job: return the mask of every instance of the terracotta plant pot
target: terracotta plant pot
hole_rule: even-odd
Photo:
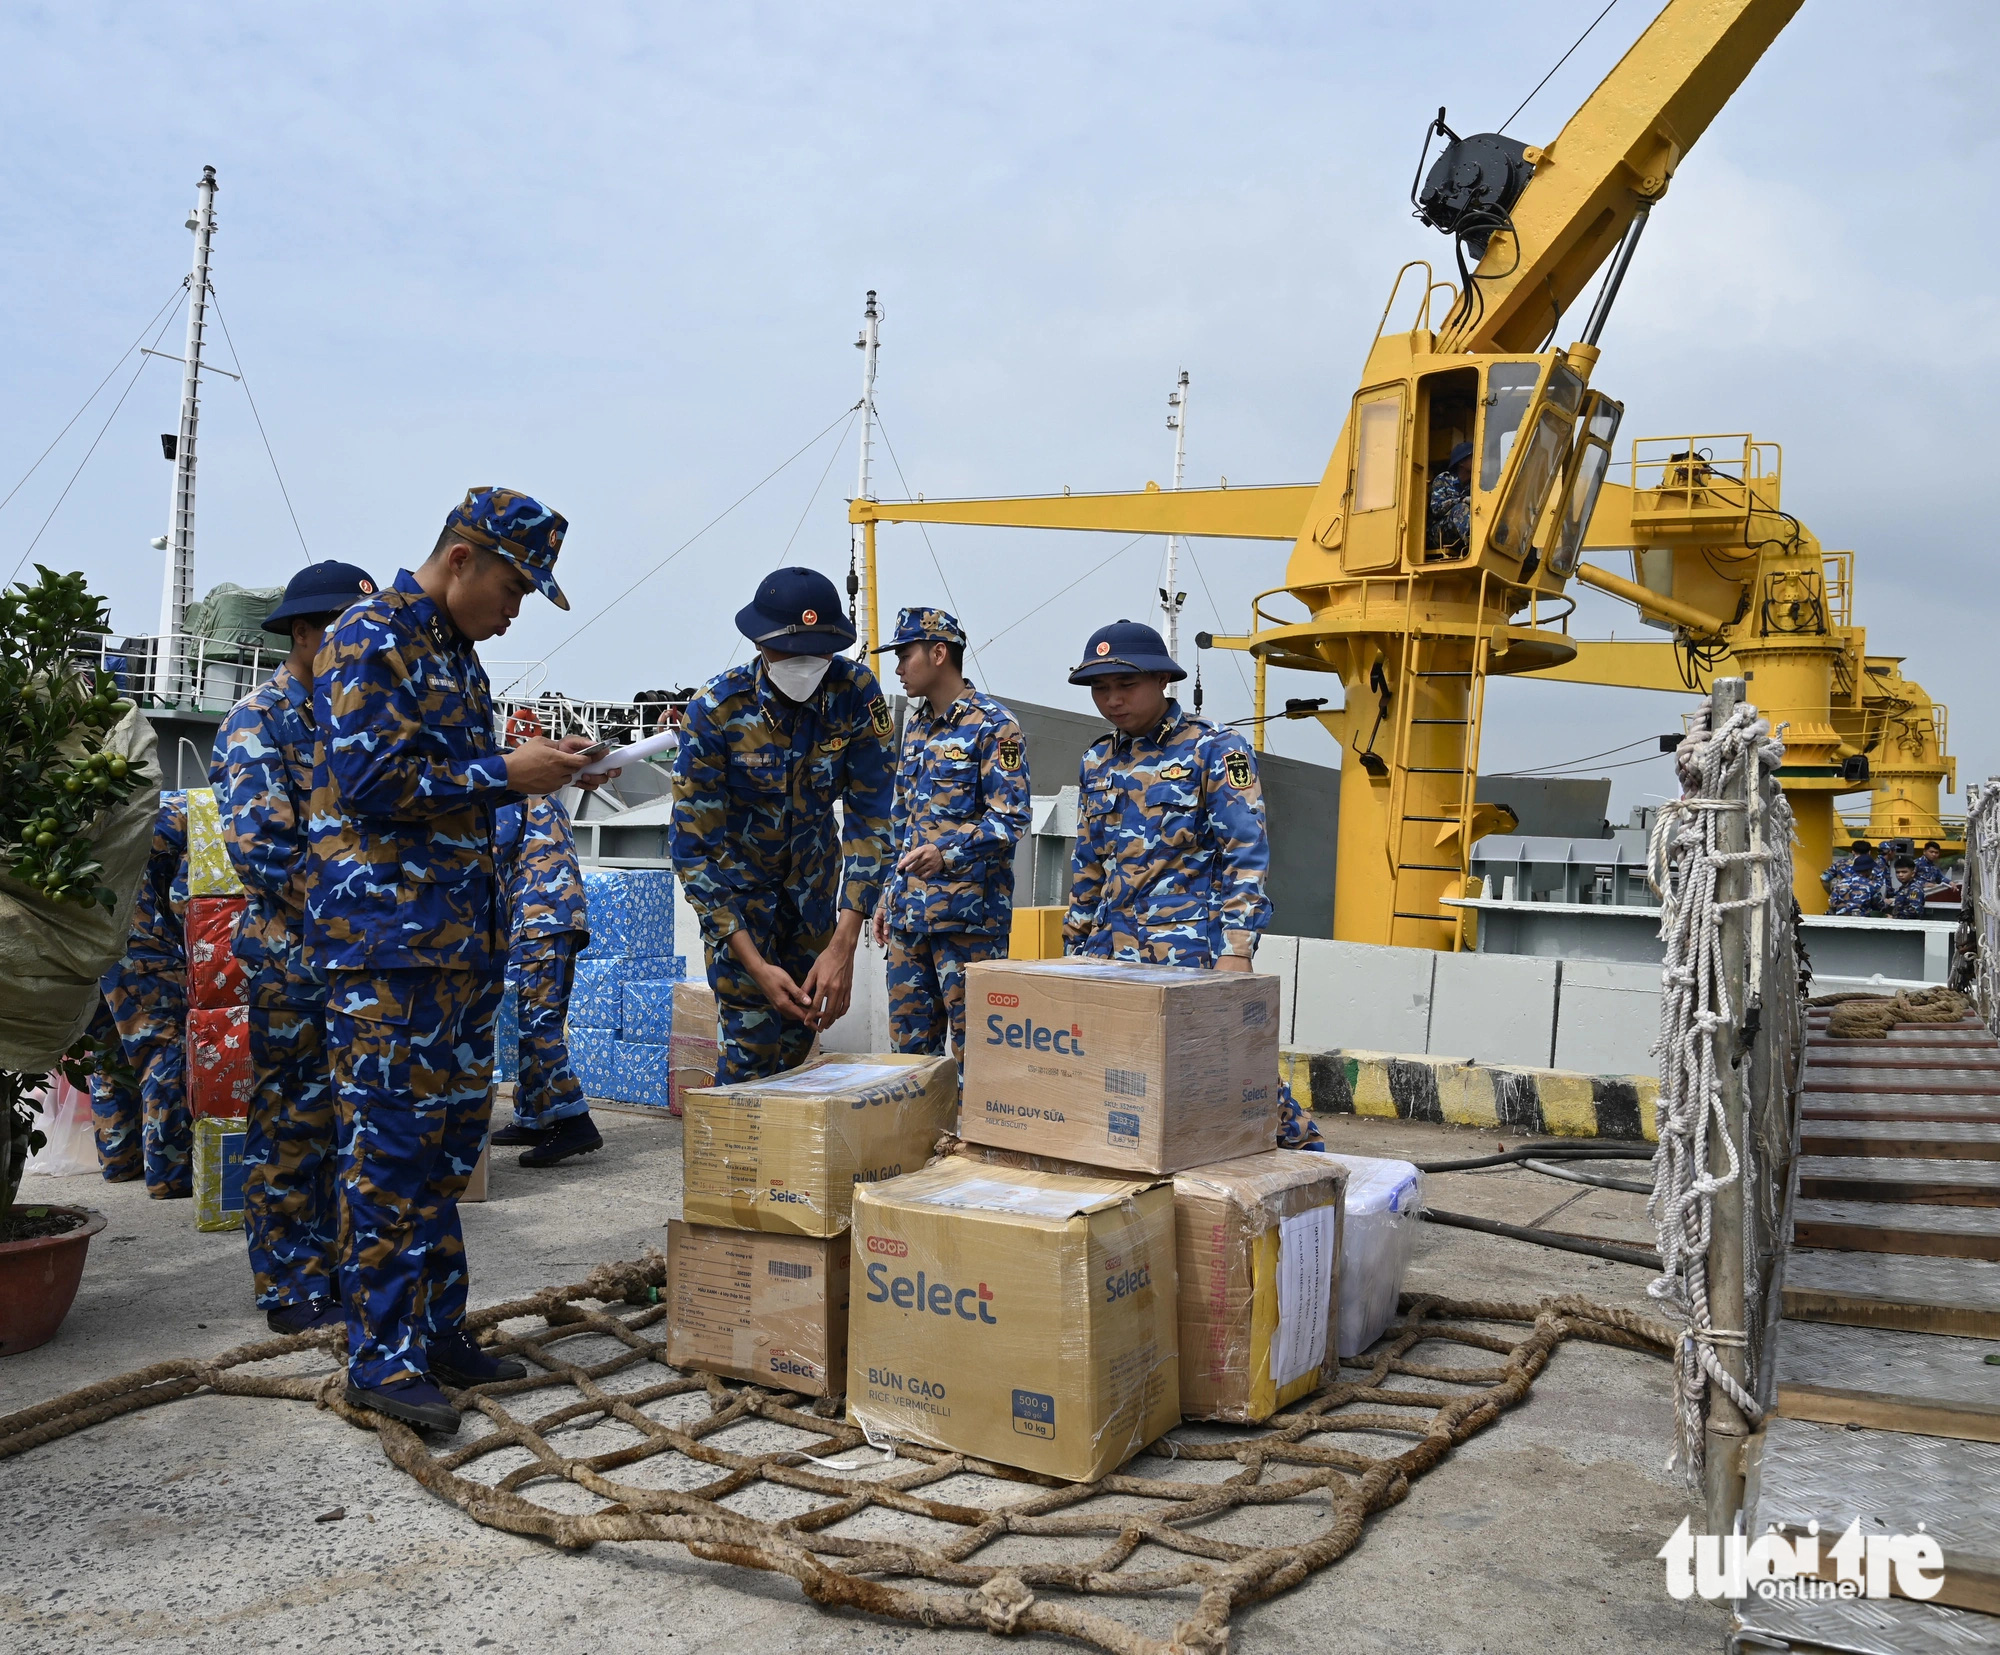
[[[104,1214],[88,1209],[51,1204],[23,1205],[15,1207],[21,1213],[42,1211],[74,1214],[86,1221],[60,1235],[0,1242],[0,1357],[16,1354],[43,1344],[54,1336],[72,1305],[85,1264],[90,1239],[107,1225]]]

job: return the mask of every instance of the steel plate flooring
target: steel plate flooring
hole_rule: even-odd
[[[1846,1651],[1846,1655],[1945,1655],[2000,1647],[2000,1397],[2000,1298],[2000,1043],[1976,1024],[1902,1026],[1880,1040],[1834,1040],[1817,1012],[1809,1020],[1792,1250],[1786,1262],[1776,1417],[1767,1421],[1750,1487],[1749,1533],[1818,1522],[1825,1547],[1858,1516],[1865,1532],[1914,1533],[1921,1522],[1946,1553],[1945,1583],[1937,1599],[1745,1599],[1735,1613],[1732,1650]]]

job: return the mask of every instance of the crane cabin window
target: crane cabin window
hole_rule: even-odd
[[[1401,396],[1399,392],[1360,403],[1358,414],[1353,511],[1358,514],[1393,508],[1397,504],[1401,415]]]
[[[1487,370],[1487,394],[1484,400],[1484,422],[1481,442],[1480,489],[1489,492],[1497,487],[1533,401],[1541,370],[1539,362],[1496,362]]]

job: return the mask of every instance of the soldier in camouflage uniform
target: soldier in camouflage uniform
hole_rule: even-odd
[[[963,677],[965,634],[954,617],[936,608],[904,608],[891,641],[876,652],[895,651],[898,676],[912,702],[903,737],[892,822],[893,867],[875,915],[876,941],[886,949],[891,1044],[905,1053],[964,1053],[964,971],[970,963],[1007,955],[1013,885],[1012,852],[1029,819],[1029,778],[1021,729],[1005,706],[976,690]]]
[[[859,930],[881,894],[893,797],[888,748],[893,719],[869,667],[839,654],[856,636],[830,579],[796,566],[774,572],[735,621],[758,649],[758,659],[714,678],[689,704],[676,761],[672,837],[673,868],[699,918],[719,1015],[718,1085],[768,1076],[805,1060],[815,1032],[831,1026],[848,1008]]]
[[[1829,870],[1824,877],[1829,893],[1830,912],[1837,916],[1862,917],[1880,914],[1886,901],[1883,874],[1868,841],[1854,841],[1848,862]]]
[[[1916,860],[1915,873],[1919,883],[1927,887],[1949,884],[1953,882],[1943,863],[1942,846],[1936,841],[1927,841]]]
[[[144,1103],[137,1076],[125,1056],[121,1038],[107,1000],[101,994],[85,1035],[96,1056],[89,1082],[95,1141],[103,1180],[122,1183],[142,1177]]]
[[[1069,682],[1089,687],[1099,711],[1116,729],[1090,747],[1082,760],[1071,897],[1064,925],[1065,953],[1140,963],[1247,972],[1272,911],[1264,888],[1269,856],[1262,798],[1252,750],[1242,736],[1182,710],[1166,686],[1186,676],[1153,628],[1123,620],[1095,632]],[[1281,1147],[1322,1148],[1317,1129],[1281,1083]]]
[[[1887,913],[1894,917],[1921,919],[1925,911],[1926,886],[1920,877],[1917,860],[1908,856],[1899,856],[1894,863],[1893,884],[1885,886],[1883,894]]]
[[[267,681],[236,704],[218,732],[210,771],[228,854],[246,893],[246,910],[232,950],[245,966],[253,1088],[244,1149],[244,1232],[257,1303],[274,1333],[292,1334],[342,1320],[337,1274],[338,1204],[335,1188],[336,1117],[325,1046],[326,982],[305,959],[303,928],[308,877],[308,831],[317,743],[313,709],[314,661],[328,626],[346,607],[375,593],[375,582],[358,566],[329,560],[298,572],[262,628],[292,640],[288,658]]]
[[[519,1037],[519,1063],[513,1121],[494,1130],[494,1146],[526,1145],[519,1164],[539,1168],[602,1148],[602,1137],[589,1115],[587,1099],[570,1063],[564,1032],[577,955],[589,940],[587,908],[569,814],[559,799],[544,794],[500,810],[496,832],[510,915],[510,943],[505,982],[515,990]]]
[[[1471,476],[1473,449],[1469,442],[1461,442],[1450,451],[1445,465],[1433,479],[1429,489],[1426,541],[1427,549],[1462,556],[1469,548],[1471,516]]]
[[[531,590],[568,607],[551,573],[566,525],[560,516],[515,491],[478,487],[451,514],[427,561],[339,617],[315,661],[314,714],[321,739],[311,814],[313,877],[307,900],[307,944],[329,984],[327,1040],[341,1133],[342,1293],[348,1318],[348,1401],[425,1428],[455,1431],[459,1416],[436,1382],[462,1387],[522,1374],[521,1364],[484,1353],[463,1328],[469,1278],[456,1205],[483,1145],[506,943],[504,907],[494,849],[494,814],[502,805],[576,781],[584,738],[534,739],[501,754],[487,679],[473,644],[505,630]]]
[[[142,1159],[148,1194],[155,1199],[191,1198],[192,1123],[186,1085],[185,1027],[187,1006],[185,918],[188,894],[186,795],[176,791],[161,793],[149,859],[139,887],[126,954],[100,981],[128,1060],[139,1076],[143,1110]]]

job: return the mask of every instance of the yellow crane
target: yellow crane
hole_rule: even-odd
[[[1585,549],[1630,551],[1634,579],[1590,564],[1579,565],[1577,579],[1633,603],[1652,622],[1675,631],[1673,641],[1574,640],[1574,656],[1534,673],[1553,680],[1681,692],[1703,690],[1716,673],[1745,676],[1756,704],[1783,731],[1786,753],[1779,777],[1798,823],[1794,893],[1808,914],[1827,911],[1820,875],[1849,834],[1836,817],[1836,797],[1873,787],[1878,801],[1869,826],[1879,836],[1939,837],[1940,786],[1952,782],[1956,769],[1944,752],[1945,712],[1897,670],[1901,657],[1871,657],[1854,614],[1853,553],[1826,550],[1805,524],[1782,507],[1782,450],[1745,432],[1640,439],[1631,446],[1631,481],[1603,485],[1584,538]]]
[[[1459,137],[1440,114],[1428,133],[1446,144],[1433,164],[1427,143],[1414,202],[1425,221],[1453,236],[1463,282],[1439,283],[1421,260],[1399,271],[1324,476],[1314,488],[1191,490],[920,502],[853,501],[873,594],[876,525],[890,520],[1291,540],[1285,583],[1255,602],[1251,633],[1212,642],[1252,653],[1261,687],[1268,664],[1339,674],[1347,693],[1343,710],[1319,715],[1344,744],[1334,936],[1350,940],[1457,950],[1469,935],[1460,911],[1443,904],[1467,887],[1469,847],[1483,825],[1473,800],[1486,676],[1551,668],[1573,658],[1563,587],[1576,571],[1622,413],[1621,405],[1590,387],[1602,328],[1645,224],[1682,160],[1802,0],[1671,0],[1552,141],[1536,147],[1497,133]],[[1467,531],[1439,542],[1426,509],[1431,479],[1460,442],[1472,450]],[[1581,338],[1555,349],[1561,316],[1610,260]],[[1421,270],[1401,330],[1388,331],[1406,276]],[[1282,596],[1303,613],[1285,616],[1266,607]],[[878,617],[865,617],[869,645],[879,641]]]

